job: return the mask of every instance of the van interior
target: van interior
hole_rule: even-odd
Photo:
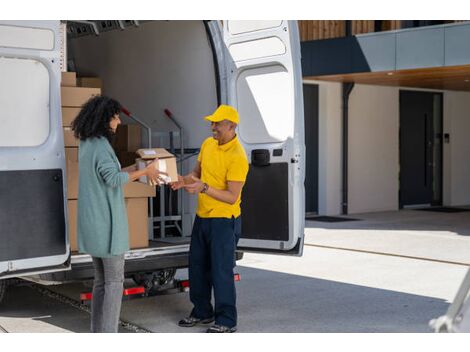
[[[179,174],[188,174],[195,165],[200,146],[204,139],[211,135],[210,127],[203,117],[213,112],[218,105],[217,79],[211,42],[204,21],[66,21],[66,55],[67,71],[76,73],[78,83],[83,78],[94,78],[101,89],[101,94],[117,99],[131,114],[151,129],[151,148],[165,148],[176,156]],[[198,198],[183,191],[172,191],[168,186],[159,186],[156,191],[156,196],[149,202],[149,248],[173,246],[189,243],[191,228]],[[141,133],[141,148],[149,148],[149,131],[142,126]],[[122,124],[134,125],[138,122],[121,114]],[[172,119],[165,113],[165,109],[171,112]],[[120,158],[122,167],[126,166]]]

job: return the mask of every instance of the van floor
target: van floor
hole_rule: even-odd
[[[149,247],[152,248],[158,248],[172,246],[177,246],[181,245],[188,244],[190,243],[191,237],[165,237],[167,238],[150,240],[149,243]]]

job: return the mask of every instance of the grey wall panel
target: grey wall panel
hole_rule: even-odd
[[[351,59],[352,43],[352,38],[338,38],[340,39],[320,40],[305,42],[301,43],[301,49],[303,60],[302,68],[304,76],[325,75],[330,74],[349,73],[352,69]]]
[[[445,66],[463,65],[470,64],[470,25],[465,26],[461,26],[449,27],[445,28]]]
[[[396,47],[396,33],[383,33],[379,34],[375,34],[355,37],[357,38],[357,45],[353,45],[352,56],[352,66],[354,72],[370,72],[394,70],[395,69]]]
[[[340,38],[302,42],[301,47],[303,59],[302,69],[304,76],[331,75],[364,72],[377,72],[394,70],[462,65],[470,64],[470,23],[463,23],[394,31],[369,34]]]
[[[405,69],[420,68],[442,66],[444,65],[444,32],[442,28],[422,29],[416,30],[411,30],[397,33],[397,57],[396,70]]]

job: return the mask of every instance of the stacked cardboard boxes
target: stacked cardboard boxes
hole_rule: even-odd
[[[136,151],[141,148],[141,126],[134,124],[130,125],[119,125],[116,131],[115,139],[113,143],[113,147],[120,162],[122,167],[126,167],[135,163],[137,156]]]
[[[77,86],[77,79],[75,73],[71,72],[62,72],[62,120],[64,131],[64,138],[66,162],[67,182],[67,201],[69,220],[69,238],[72,251],[78,251],[77,240],[77,209],[78,187],[78,149],[79,141],[74,138],[71,128],[71,123],[80,111],[80,107],[91,97],[101,93],[101,89],[99,88]],[[127,212],[129,227],[129,243],[131,248],[137,248],[148,247],[148,197],[154,197],[156,193],[155,188],[139,182],[132,182],[124,186],[124,194]],[[95,84],[98,82],[94,79]]]

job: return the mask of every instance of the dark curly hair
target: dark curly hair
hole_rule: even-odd
[[[93,137],[105,137],[111,142],[114,136],[113,132],[110,128],[109,124],[114,115],[120,113],[122,108],[121,104],[117,101],[111,98],[104,96],[94,96],[87,101],[82,107],[79,113],[72,123],[72,129],[74,132],[74,136],[78,139],[84,140]]]

